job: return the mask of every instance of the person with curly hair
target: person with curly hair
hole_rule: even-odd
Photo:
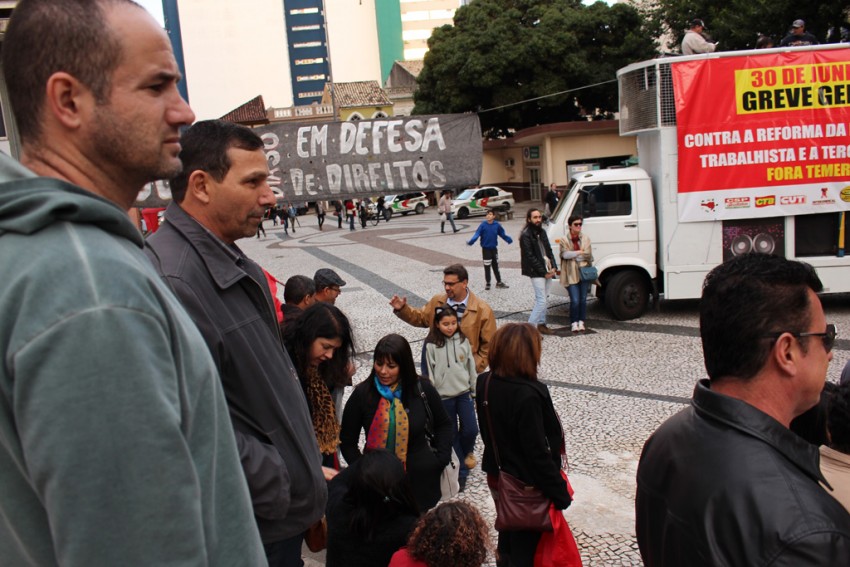
[[[388,567],[442,567],[450,565],[456,567],[480,567],[487,559],[488,553],[492,548],[488,527],[478,510],[472,505],[462,501],[454,501],[444,503],[431,510],[419,520],[408,541],[408,545],[395,553]]]

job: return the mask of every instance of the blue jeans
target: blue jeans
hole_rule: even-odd
[[[302,533],[287,539],[267,544],[263,544],[269,567],[303,567],[304,564],[301,557],[301,552],[304,534]]]
[[[551,278],[536,277],[532,277],[531,282],[534,289],[535,297],[535,302],[529,318],[528,322],[535,325],[546,324],[547,306],[547,299],[551,282]]]
[[[457,231],[454,220],[453,215],[453,213],[449,212],[450,213],[445,213],[446,219],[451,225],[453,231],[455,232]],[[441,221],[441,231],[444,231],[445,224],[444,220],[442,223]]]
[[[469,475],[469,471],[464,462],[465,456],[473,452],[477,436],[479,431],[476,419],[475,407],[470,393],[465,393],[458,396],[441,400],[453,426],[453,447],[460,460],[459,473],[459,478],[465,478]]]
[[[570,322],[573,323],[586,320],[586,301],[590,282],[581,281],[580,283],[567,286],[567,290],[570,298]]]

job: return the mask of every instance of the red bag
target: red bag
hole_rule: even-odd
[[[534,567],[582,567],[581,557],[575,539],[567,522],[562,513],[552,505],[549,510],[554,531],[542,534],[535,552]],[[572,498],[573,490],[563,470],[562,475],[567,483],[567,490]]]

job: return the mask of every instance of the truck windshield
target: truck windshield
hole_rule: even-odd
[[[558,218],[558,216],[567,201],[569,200],[568,197],[572,191],[573,187],[576,185],[576,181],[573,179],[571,179],[567,187],[559,196],[559,201],[557,206],[555,210],[551,214],[551,218]]]
[[[608,184],[587,185],[581,188],[576,206],[573,214],[579,214],[585,218],[601,216],[627,216],[632,214],[632,207],[631,186],[627,183],[612,183]]]

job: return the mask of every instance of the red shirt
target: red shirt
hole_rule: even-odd
[[[413,559],[409,553],[407,547],[403,547],[392,556],[392,557],[388,567],[428,567],[426,563]]]

